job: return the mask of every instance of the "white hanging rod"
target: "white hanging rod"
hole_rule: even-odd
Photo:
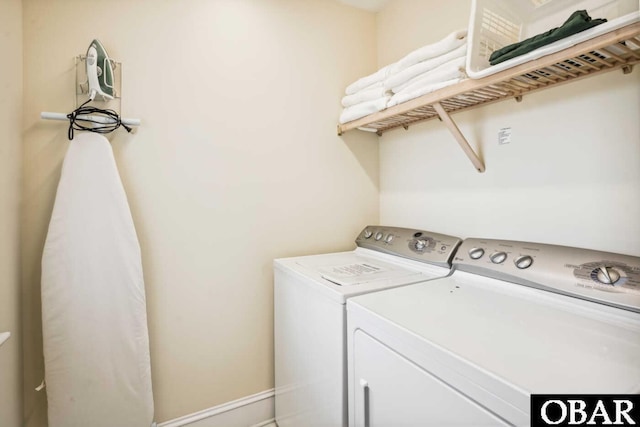
[[[99,116],[95,115],[85,115],[81,114],[81,115],[76,116],[76,120],[80,120],[91,121],[103,124],[112,124],[116,121],[108,117]],[[47,112],[41,112],[41,119],[68,121],[67,114],[63,113]],[[122,124],[130,126],[140,126],[141,121],[140,119],[126,118],[122,118],[121,121]]]

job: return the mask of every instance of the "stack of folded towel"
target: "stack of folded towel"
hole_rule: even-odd
[[[389,74],[392,66],[391,65],[378,70],[377,72],[362,78],[353,83],[346,88],[346,95],[342,100],[343,107],[345,107],[339,119],[340,123],[345,123],[385,109],[390,98],[391,94],[384,88],[384,81]]]
[[[388,103],[388,107],[401,103],[456,83],[465,78],[465,67],[467,48],[467,30],[460,30],[450,34],[439,42],[421,48],[411,53],[397,63],[395,73],[389,76],[385,81],[385,87],[394,94]]]
[[[452,33],[440,41],[415,50],[397,62],[389,65],[368,76],[362,78],[347,87],[346,96],[342,99],[343,111],[339,119],[340,123],[346,123],[417,97],[458,82],[466,76],[464,71],[467,48],[467,30],[460,30]]]

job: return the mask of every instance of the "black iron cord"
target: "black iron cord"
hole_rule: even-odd
[[[114,110],[108,109],[102,109],[91,106],[85,106],[92,100],[88,100],[75,110],[67,115],[69,122],[68,136],[69,140],[72,140],[74,136],[74,130],[87,131],[104,134],[112,132],[119,128],[121,126],[127,130],[127,132],[131,132],[132,129],[128,126],[122,123],[119,115]],[[102,123],[95,120],[90,120],[83,118],[78,118],[79,115],[88,115],[99,116],[111,119],[114,123]]]

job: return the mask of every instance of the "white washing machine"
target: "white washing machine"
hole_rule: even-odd
[[[409,426],[459,426],[530,425],[530,394],[631,394],[640,392],[640,258],[623,255],[541,244],[481,239],[466,239],[456,252],[451,276],[433,281],[357,297],[348,301],[348,369],[350,426],[384,427]]]
[[[454,251],[461,242],[458,238],[426,231],[391,227],[368,226],[356,238],[357,247],[354,251],[274,260],[275,405],[276,421],[279,427],[336,427],[347,426],[348,418],[347,392],[346,317],[345,303],[349,297],[443,277],[450,273],[450,264]]]

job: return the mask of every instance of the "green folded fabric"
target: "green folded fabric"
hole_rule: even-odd
[[[546,45],[601,24],[608,21],[605,19],[592,19],[585,10],[580,10],[572,13],[562,26],[550,30],[546,32],[507,46],[493,52],[488,60],[492,66],[515,57],[520,56]]]

